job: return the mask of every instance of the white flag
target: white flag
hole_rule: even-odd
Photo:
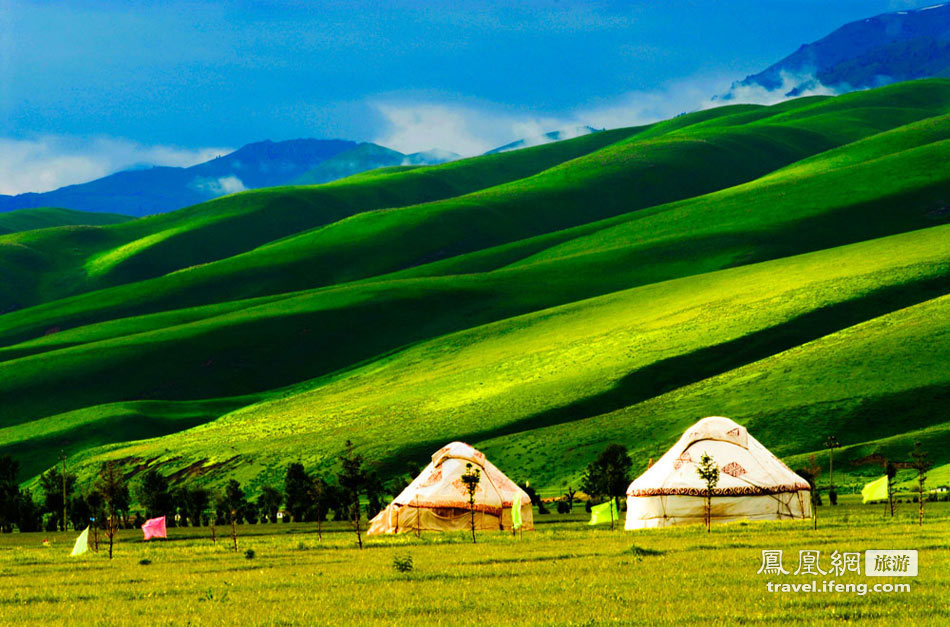
[[[88,537],[89,527],[87,527],[80,535],[77,539],[71,554],[71,556],[77,556],[86,553],[88,549]]]

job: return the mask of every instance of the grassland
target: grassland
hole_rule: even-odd
[[[253,190],[161,216],[107,226],[35,230],[0,236],[0,449],[21,459],[28,483],[65,449],[85,482],[104,458],[173,470],[232,459],[227,475],[211,471],[196,480],[215,487],[232,475],[251,488],[278,481],[286,462],[300,460],[310,469],[331,471],[343,441],[352,439],[384,476],[458,438],[480,446],[514,476],[553,494],[576,482],[582,469],[607,442],[623,442],[640,468],[670,445],[686,425],[707,414],[728,414],[792,464],[804,463],[832,431],[840,437],[841,480],[856,483],[878,472],[877,455],[903,459],[915,439],[923,440],[939,466],[934,477],[950,475],[948,295],[950,291],[950,81],[930,79],[832,98],[804,98],[769,107],[738,105],[689,114],[648,126],[597,133],[568,141],[430,167],[386,168],[324,185]]]
[[[104,225],[115,224],[130,221],[131,217],[115,214],[86,212],[50,207],[18,210],[0,213],[0,235],[38,229],[78,225]]]
[[[799,624],[832,624],[859,619],[874,625],[939,625],[950,621],[946,597],[950,589],[950,507],[944,503],[929,504],[924,527],[915,525],[916,506],[901,503],[896,520],[883,519],[881,506],[863,506],[846,496],[842,505],[822,508],[818,532],[808,522],[736,524],[715,527],[710,535],[700,526],[633,532],[587,527],[583,514],[537,516],[537,530],[518,537],[484,532],[475,546],[464,534],[432,534],[370,539],[364,551],[357,550],[352,532],[334,522],[320,540],[313,525],[246,525],[239,527],[239,552],[230,551],[229,539],[212,544],[208,529],[171,529],[167,542],[141,542],[141,531],[121,532],[112,562],[101,553],[72,559],[68,555],[75,533],[0,535],[0,621],[7,623],[125,622],[166,622],[274,624],[560,624],[768,624],[792,620]],[[820,550],[821,570],[829,570],[830,553],[876,549],[918,549],[919,577],[867,577],[862,573],[772,576],[759,573],[763,550],[782,549],[785,568],[794,574],[800,550]],[[855,591],[802,593],[768,592],[767,582],[806,583],[814,580],[869,586],[866,595]],[[401,574],[393,568],[394,557],[413,556],[413,571]],[[873,584],[910,584],[909,592],[872,592]],[[254,549],[254,560],[245,559],[245,550]]]

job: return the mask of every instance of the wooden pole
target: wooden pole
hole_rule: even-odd
[[[65,450],[61,451],[62,467],[62,489],[63,507],[62,522],[63,530],[65,531],[67,527],[67,513],[66,490],[66,468],[65,464],[66,458]]]
[[[109,545],[109,559],[111,560],[113,556],[113,544],[115,532],[115,514],[114,510],[110,505],[110,516],[108,525]]]
[[[358,541],[358,545],[360,549],[362,549],[361,526],[360,520],[361,516],[361,509],[359,501],[359,496],[357,492],[355,499],[355,518],[356,530]]]

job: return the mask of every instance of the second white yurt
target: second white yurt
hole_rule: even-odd
[[[512,526],[512,506],[520,500],[522,529],[533,529],[532,505],[529,496],[485,458],[484,454],[465,443],[452,442],[435,453],[430,464],[381,512],[370,521],[368,535],[434,531],[469,530],[472,523],[467,490],[460,477],[467,471],[466,465],[471,464],[480,470],[481,476],[475,495],[475,527],[479,530],[510,530]]]
[[[696,472],[701,458],[706,453],[714,460],[720,471],[718,483],[711,495],[711,519],[713,523],[740,520],[771,520],[802,519],[811,517],[810,486],[737,423],[725,417],[707,417],[692,425],[669,451],[629,486],[627,492],[627,514],[625,528],[629,530],[682,524],[701,523],[705,521],[706,485]]]

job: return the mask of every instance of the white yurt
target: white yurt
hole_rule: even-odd
[[[744,427],[725,417],[707,417],[692,425],[669,451],[629,486],[627,492],[627,514],[625,528],[628,530],[705,522],[706,485],[696,472],[701,458],[706,453],[714,460],[720,471],[718,484],[711,494],[711,519],[713,523],[740,520],[772,520],[803,519],[811,517],[810,485],[794,472],[747,432]]]
[[[533,529],[532,507],[529,496],[485,458],[484,454],[465,443],[452,442],[434,453],[430,464],[381,512],[370,521],[368,535],[404,533],[420,531],[449,531],[470,529],[471,521],[467,490],[460,477],[466,472],[466,464],[471,463],[481,471],[481,479],[475,494],[475,525],[477,530],[511,530],[511,508],[519,495],[523,529]]]

